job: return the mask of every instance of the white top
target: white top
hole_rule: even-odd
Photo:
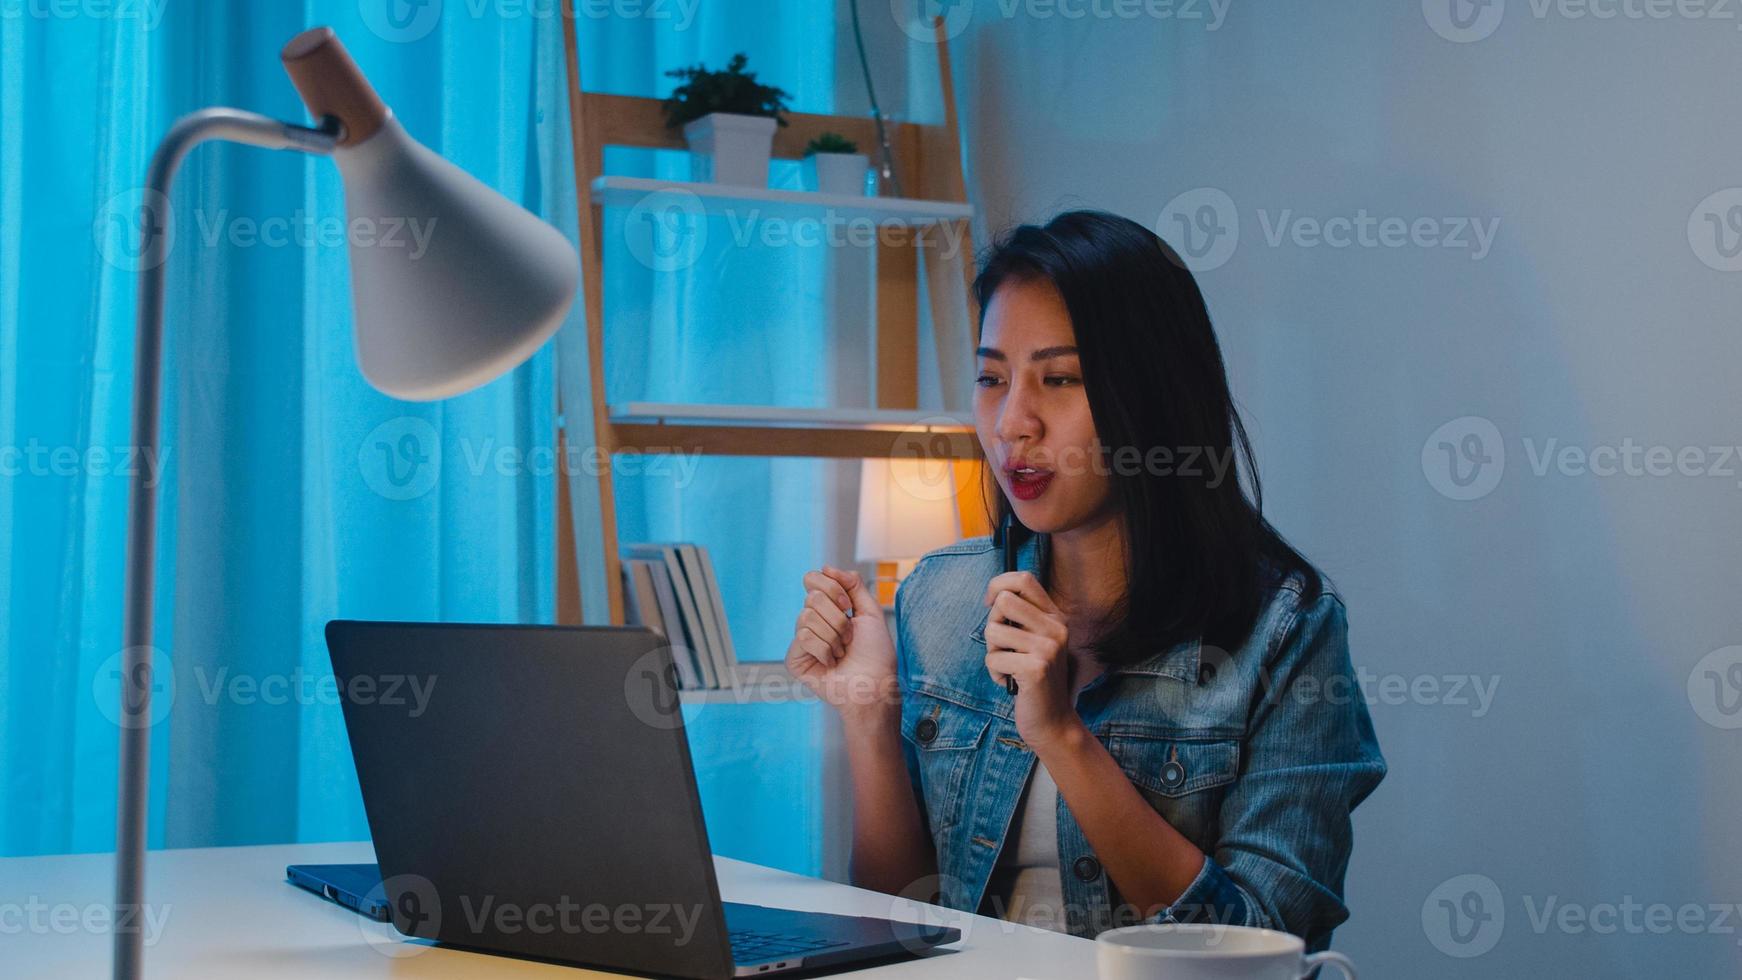
[[[1037,761],[1025,789],[1003,848],[989,880],[986,912],[1004,919],[1059,932],[1067,932],[1057,841],[1057,809],[1059,802],[1056,784],[1047,769]]]

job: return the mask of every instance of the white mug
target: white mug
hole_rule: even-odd
[[[1207,924],[1155,924],[1116,928],[1101,933],[1096,937],[1099,980],[1302,980],[1322,965],[1336,966],[1348,980],[1356,980],[1355,968],[1348,958],[1334,951],[1306,954],[1304,940],[1291,934],[1268,929]]]

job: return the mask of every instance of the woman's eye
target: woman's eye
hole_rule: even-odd
[[[1078,379],[1072,376],[1056,375],[1050,375],[1045,378],[1046,383],[1062,386],[1068,384],[1075,383]]]
[[[994,376],[983,374],[976,378],[975,385],[982,387],[989,387],[998,383],[999,379]]]

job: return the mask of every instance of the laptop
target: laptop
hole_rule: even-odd
[[[366,914],[383,913],[402,935],[467,949],[632,972],[709,980],[803,971],[911,956],[962,938],[955,927],[722,902],[681,714],[671,649],[659,634],[640,626],[555,627],[332,621],[326,635],[378,865],[293,867],[287,879]]]

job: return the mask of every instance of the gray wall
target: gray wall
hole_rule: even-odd
[[[1707,205],[1709,195],[1742,185],[1737,68],[1742,62],[1742,4],[1712,0],[1707,17],[1673,16],[1600,18],[1539,0],[1495,0],[1464,33],[1447,16],[1452,0],[1322,3],[1207,2],[1123,6],[1114,2],[960,1],[970,16],[953,42],[974,197],[992,229],[1078,205],[1105,208],[1139,219],[1186,246],[1176,214],[1239,230],[1206,255],[1200,275],[1260,452],[1269,515],[1335,579],[1348,602],[1355,662],[1375,679],[1369,700],[1392,774],[1357,816],[1358,848],[1347,886],[1354,917],[1336,939],[1373,977],[1736,976],[1742,963],[1742,848],[1737,848],[1742,726],[1738,584],[1742,486],[1738,391],[1742,262],[1722,254],[1742,237],[1742,189]],[[1366,214],[1372,246],[1332,247],[1301,222]],[[908,50],[910,91],[924,92],[930,51],[879,24],[872,32]],[[1386,217],[1410,223],[1402,245],[1385,246]],[[1442,901],[1490,917],[1454,923]],[[1463,461],[1454,474],[1440,443],[1456,446]],[[1705,212],[1731,223],[1721,243]],[[1484,247],[1463,221],[1493,234]]]

